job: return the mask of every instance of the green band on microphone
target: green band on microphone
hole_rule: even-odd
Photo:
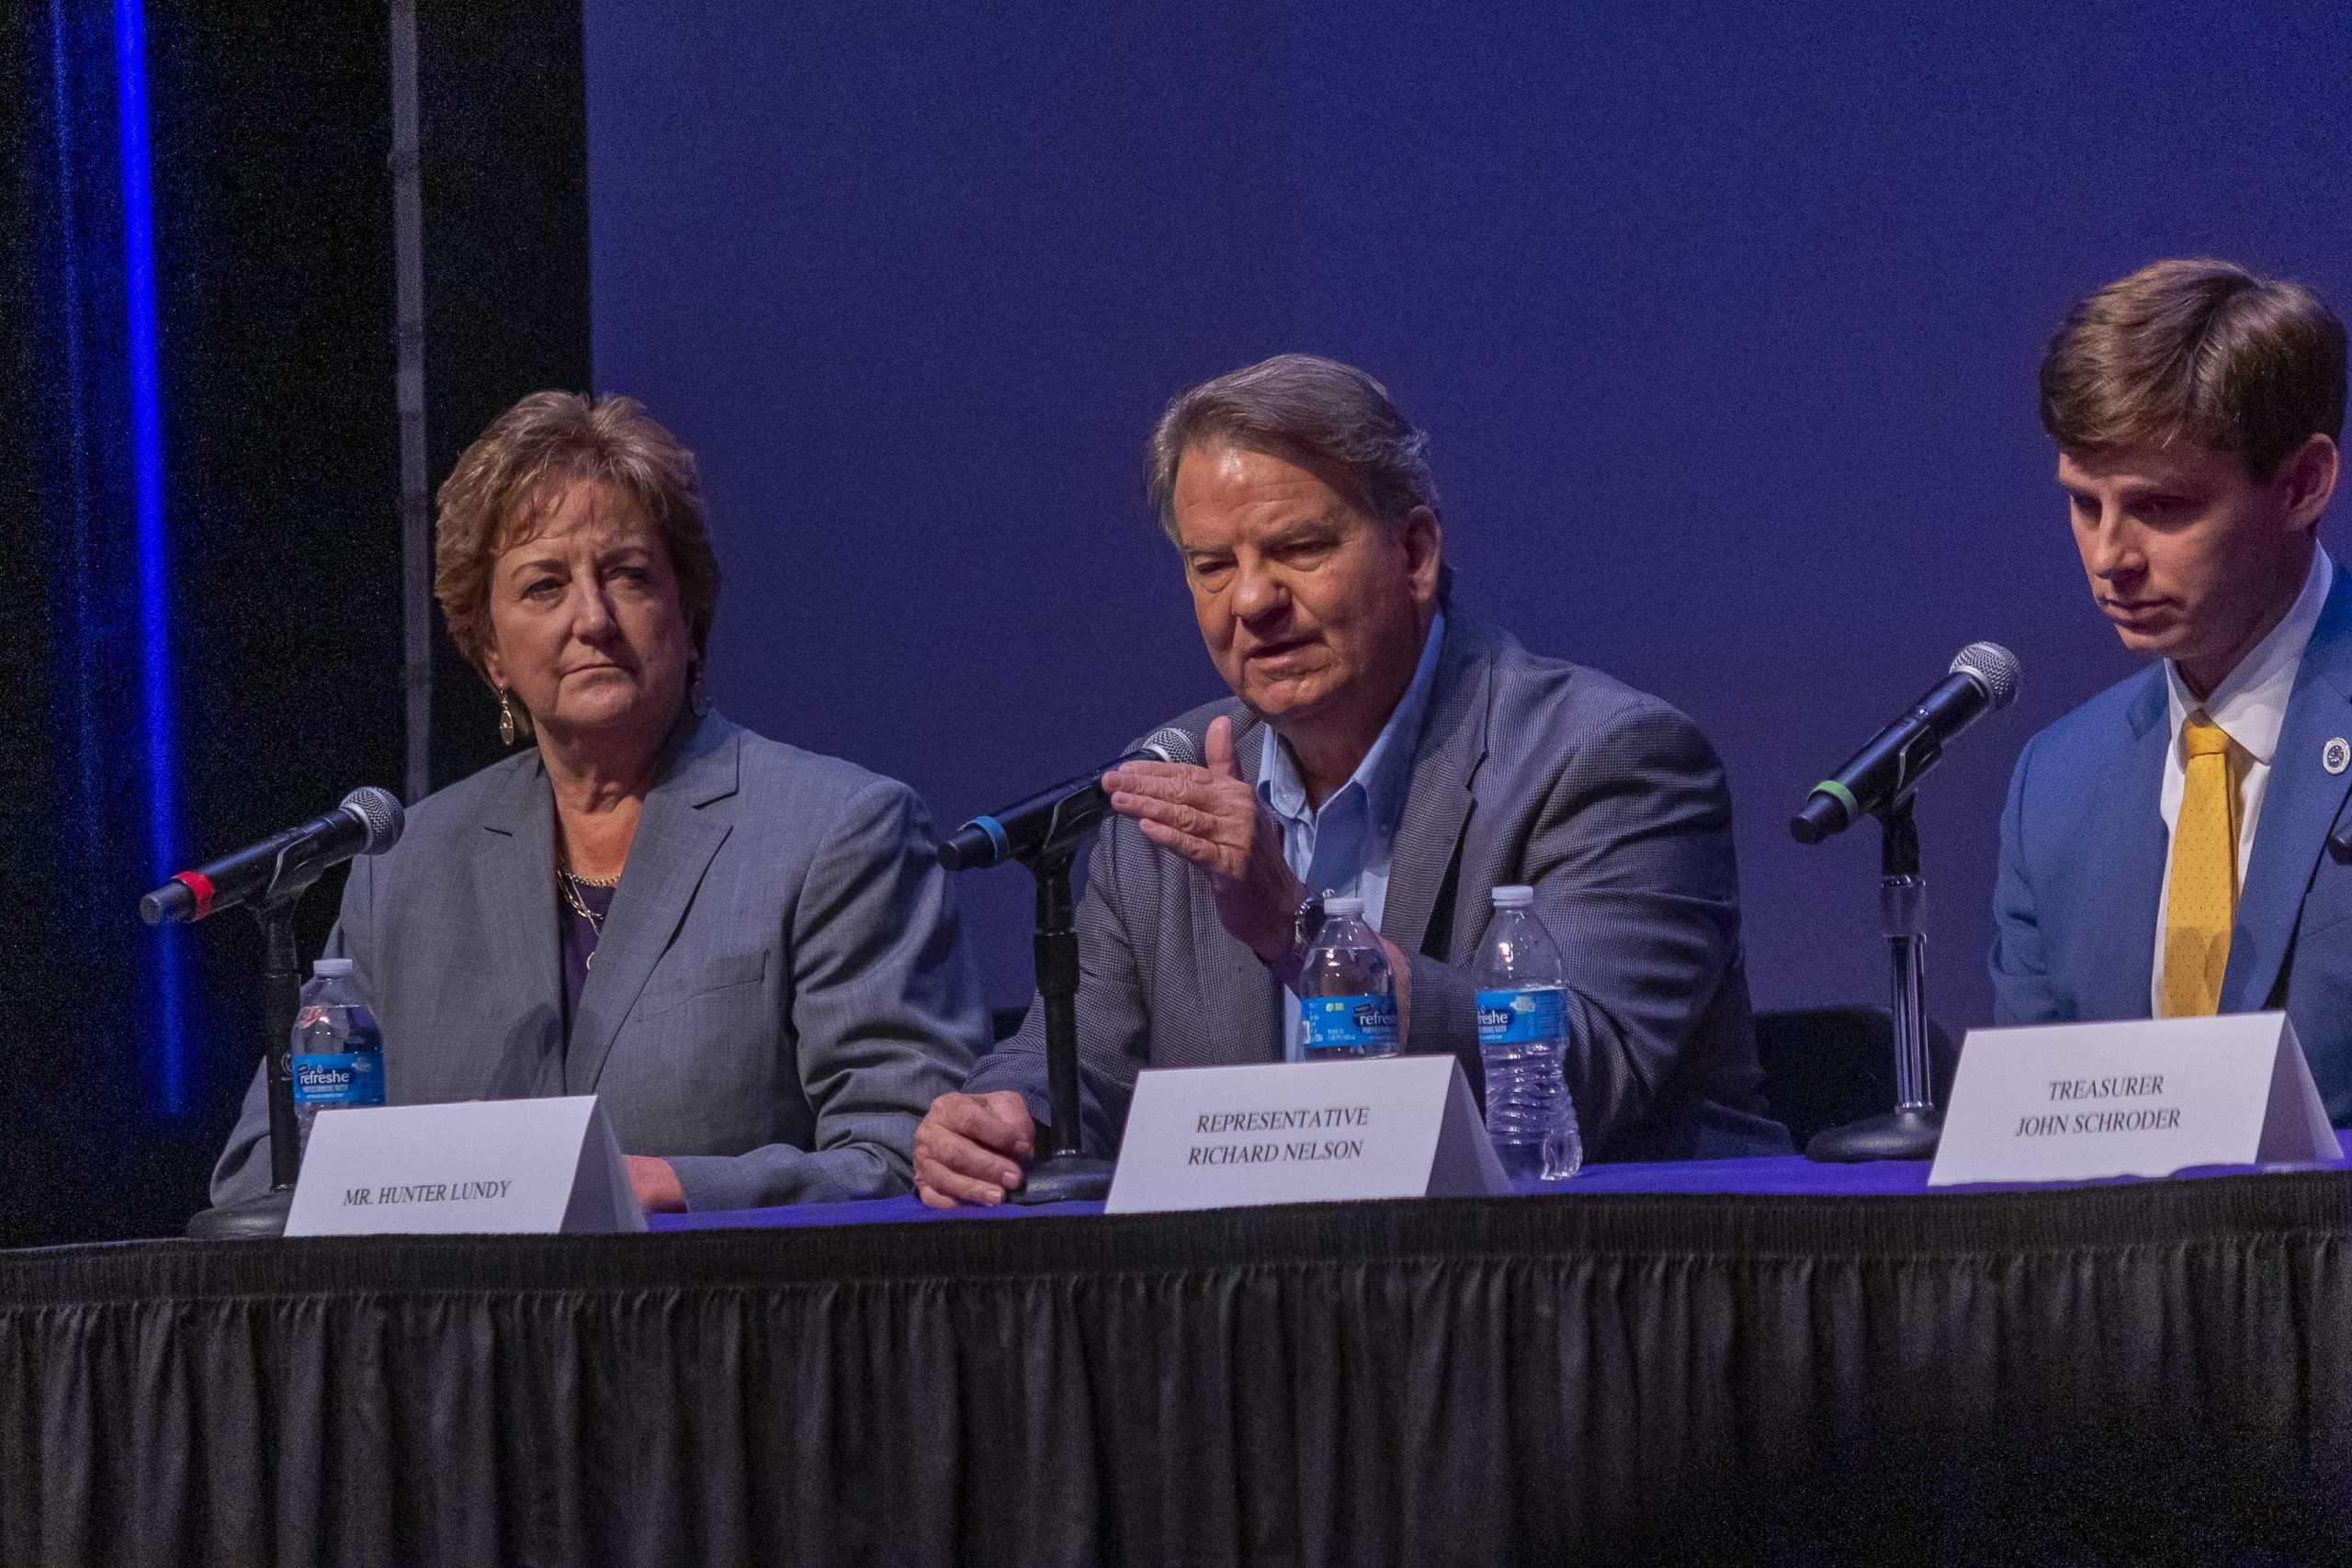
[[[1829,793],[1844,805],[1849,818],[1858,819],[1860,815],[1857,799],[1840,781],[1830,779],[1818,783],[1815,787],[1815,793]]]

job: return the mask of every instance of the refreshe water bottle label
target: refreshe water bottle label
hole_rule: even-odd
[[[375,1106],[384,1103],[384,1086],[379,1055],[370,1053],[295,1055],[292,1059],[293,1092],[298,1104],[320,1107]]]
[[[1306,1051],[1347,1052],[1357,1055],[1374,1054],[1395,1050],[1398,1032],[1394,998],[1374,995],[1316,996],[1302,999],[1302,1044]]]
[[[1564,998],[1556,989],[1533,990],[1480,990],[1476,997],[1479,1041],[1484,1045],[1556,1041],[1564,1036]]]

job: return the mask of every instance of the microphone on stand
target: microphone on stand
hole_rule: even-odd
[[[200,920],[224,909],[244,906],[254,912],[262,929],[262,1055],[269,1124],[271,1191],[258,1197],[197,1214],[188,1226],[190,1235],[221,1238],[275,1235],[284,1229],[299,1169],[300,1145],[294,1104],[288,1043],[298,1014],[300,981],[294,918],[296,902],[326,869],[358,855],[380,853],[397,843],[405,822],[399,799],[381,788],[362,787],[348,794],[335,810],[175,877],[140,900],[141,916],[148,925]]]
[[[140,916],[147,925],[195,921],[290,888],[297,877],[313,882],[321,872],[358,855],[377,855],[396,844],[404,828],[404,812],[398,799],[383,788],[365,786],[350,792],[334,810],[193,870],[181,872],[140,899]]]
[[[1046,1157],[1032,1167],[1012,1201],[1028,1204],[1103,1198],[1109,1186],[1110,1162],[1081,1153],[1080,1072],[1075,1001],[1081,976],[1072,887],[1073,863],[1087,830],[1110,809],[1100,768],[964,824],[940,846],[939,860],[950,871],[988,866],[1016,858],[1031,872],[1035,886],[1035,966],[1045,1035],[1052,1145]],[[1204,755],[1200,739],[1176,727],[1157,729],[1117,761],[1147,760],[1198,765]]]
[[[987,868],[1009,860],[1030,858],[1044,845],[1072,841],[1108,810],[1108,799],[1100,786],[1102,774],[1125,761],[1148,761],[1200,765],[1204,755],[1199,739],[1180,728],[1165,727],[1154,732],[1112,763],[1052,786],[998,811],[975,817],[944,840],[937,856],[949,871]]]
[[[1814,844],[1870,814],[1881,823],[1881,915],[1891,966],[1891,1008],[1895,1103],[1892,1111],[1818,1132],[1805,1145],[1808,1159],[1842,1162],[1931,1158],[1940,1140],[1941,1114],[1934,1103],[1925,993],[1924,882],[1912,792],[1940,756],[1942,746],[1978,718],[2012,702],[2018,686],[2018,662],[2007,649],[1980,641],[1964,648],[1951,664],[1951,672],[1814,790],[1790,825],[1798,841]]]
[[[1792,834],[1802,843],[1814,844],[1907,795],[1940,757],[1942,746],[1984,714],[2001,709],[2015,698],[2018,682],[2018,660],[2001,645],[1982,641],[1970,644],[1952,660],[1951,672],[1906,712],[1887,726],[1831,776],[1818,784],[1791,822]]]

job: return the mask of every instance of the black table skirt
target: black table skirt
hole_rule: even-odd
[[[0,1562],[671,1563],[1501,1562],[1572,1561],[2313,1562],[2352,1559],[2352,1173],[1917,1199],[1597,1198],[1325,1206],[1206,1214],[571,1238],[394,1238],[254,1244],[155,1243],[0,1256]]]

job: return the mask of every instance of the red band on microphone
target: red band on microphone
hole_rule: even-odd
[[[200,920],[209,916],[214,896],[214,886],[210,879],[197,872],[183,872],[175,875],[174,879],[188,887],[197,899],[194,919]]]

